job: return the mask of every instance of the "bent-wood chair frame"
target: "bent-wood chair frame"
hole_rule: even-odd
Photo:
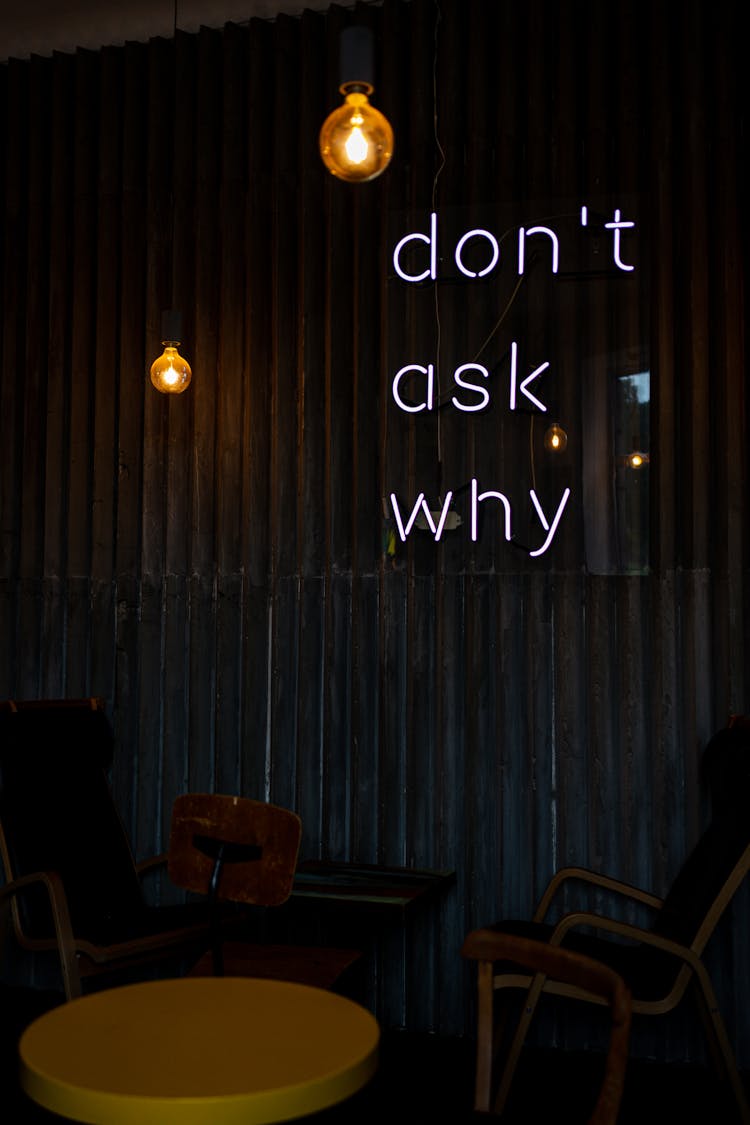
[[[492,1103],[496,1115],[503,1113],[516,1065],[542,991],[600,1005],[605,1002],[591,991],[541,973],[494,972],[495,963],[504,958],[501,945],[495,944],[503,932],[489,928],[474,931],[467,936],[461,954],[478,962],[478,1011],[475,1109],[488,1112]],[[712,1059],[720,1075],[729,1082],[743,1125],[750,1125],[750,1109],[711,981],[701,957],[720,917],[750,869],[750,843],[744,850],[706,914],[690,946],[685,946],[639,926],[590,912],[578,911],[565,914],[554,926],[547,942],[552,946],[562,946],[568,934],[585,927],[644,943],[676,958],[681,965],[669,989],[657,999],[632,997],[633,1014],[659,1015],[668,1013],[680,1003],[690,985],[697,1002]],[[581,867],[567,867],[554,874],[535,910],[533,923],[544,923],[558,891],[570,880],[578,880],[625,897],[659,911],[664,900],[634,886]],[[527,996],[507,1055],[495,1098],[492,1102],[494,1043],[494,994],[504,988],[527,989]]]
[[[480,930],[469,936],[463,950],[464,956],[478,959],[480,1018],[480,1026],[493,1027],[494,963],[498,961],[509,962],[534,971],[534,979],[540,979],[581,992],[596,1002],[609,1005],[611,1013],[609,1042],[597,1100],[587,1125],[615,1125],[623,1093],[632,1011],[632,996],[622,977],[612,969],[601,962],[561,946],[498,931]],[[484,1082],[487,1059],[486,1052],[481,1053],[482,1077]],[[474,1108],[488,1109],[488,1104]],[[490,1076],[487,1072],[487,1087]]]

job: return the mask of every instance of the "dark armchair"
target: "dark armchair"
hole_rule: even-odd
[[[719,920],[750,868],[750,730],[746,722],[737,721],[714,736],[704,752],[703,771],[712,799],[712,820],[681,869],[665,899],[581,867],[560,870],[550,882],[530,922],[505,921],[468,934],[461,952],[480,963],[477,1074],[475,1108],[502,1113],[517,1061],[541,994],[547,992],[589,1002],[597,1000],[580,987],[540,973],[530,974],[509,963],[493,964],[491,934],[511,934],[567,948],[592,958],[620,973],[632,993],[634,1014],[656,1016],[670,1012],[689,995],[697,1001],[711,1054],[721,1076],[728,1081],[742,1125],[750,1124],[750,1111],[717,999],[702,956]],[[650,908],[654,918],[648,928],[587,911],[575,910],[552,922],[548,917],[564,887],[572,880],[581,881],[598,890],[602,889]],[[526,989],[525,1002],[498,1082],[493,1067],[494,1033],[493,997],[506,989]]]
[[[0,704],[0,849],[5,879],[1,897],[11,904],[14,933],[21,947],[36,952],[55,950],[61,960],[64,988],[68,998],[81,994],[83,979],[104,972],[112,972],[184,950],[185,954],[206,947],[209,931],[208,912],[203,904],[153,908],[146,903],[130,847],[111,795],[106,772],[112,757],[114,736],[99,700]]]

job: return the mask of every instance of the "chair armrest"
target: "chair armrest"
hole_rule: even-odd
[[[559,870],[550,881],[534,913],[533,922],[540,922],[544,920],[556,894],[565,881],[575,879],[614,892],[658,910],[663,904],[662,899],[637,887],[582,867],[567,867]]]
[[[46,890],[50,903],[66,997],[70,999],[81,994],[80,981],[77,969],[76,948],[67,900],[63,884],[56,871],[34,873],[20,877],[0,887],[0,903],[6,899],[12,899],[31,886],[41,884]]]
[[[464,957],[485,962],[511,962],[531,970],[577,986],[616,1003],[622,1020],[630,1006],[630,993],[624,981],[614,969],[602,962],[561,945],[500,931],[479,929],[468,935],[460,952]]]

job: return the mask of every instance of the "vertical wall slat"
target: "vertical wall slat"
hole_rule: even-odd
[[[122,51],[107,49],[100,52],[99,85],[97,227],[95,239],[96,279],[93,360],[95,372],[107,373],[104,378],[94,378],[91,539],[91,693],[108,700],[113,699],[115,687],[115,538],[119,455],[117,435],[118,415],[118,357],[119,338],[118,313],[121,242],[119,189],[122,157],[120,95],[122,87]]]
[[[115,559],[117,589],[116,668],[114,719],[118,749],[113,770],[113,790],[126,809],[125,822],[133,836],[136,850],[140,844],[137,834],[139,775],[139,690],[138,643],[140,607],[140,543],[142,492],[142,431],[143,427],[145,310],[143,296],[146,257],[145,248],[145,96],[147,89],[147,49],[134,43],[124,49],[122,105],[122,173],[120,217],[122,246],[119,319],[117,515]],[[153,835],[149,827],[143,848],[147,850]]]

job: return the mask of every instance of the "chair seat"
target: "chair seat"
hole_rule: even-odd
[[[349,949],[284,945],[264,945],[242,942],[224,942],[222,948],[225,976],[249,976],[296,982],[327,989],[333,988],[350,968],[362,959],[361,951]],[[213,963],[210,951],[200,959],[187,975],[194,976],[213,976]]]
[[[155,935],[181,932],[185,938],[194,929],[196,938],[205,937],[210,925],[210,912],[206,903],[190,903],[153,907],[146,905],[125,915],[109,916],[91,920],[90,926],[82,926],[77,936],[105,949],[123,943],[135,941]],[[221,918],[222,922],[237,914],[236,908],[230,911],[222,904]]]
[[[675,958],[653,947],[632,944],[622,940],[602,937],[578,930],[571,930],[565,936],[563,943],[564,947],[592,958],[605,964],[617,972],[625,981],[635,1001],[656,1001],[668,995],[682,964]],[[505,920],[484,929],[549,943],[555,926],[546,923],[517,920]]]

